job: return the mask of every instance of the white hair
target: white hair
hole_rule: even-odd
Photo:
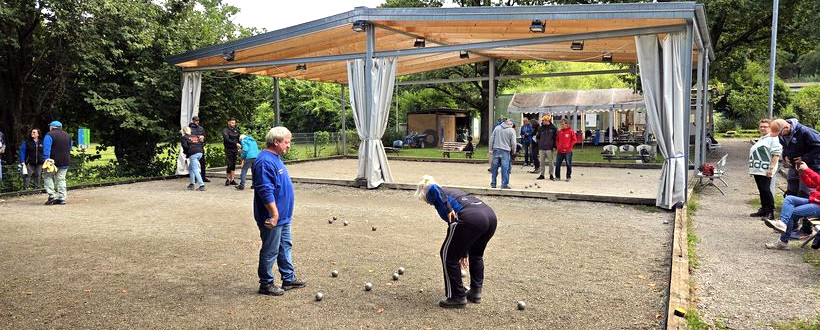
[[[277,126],[270,129],[265,137],[266,145],[270,146],[274,145],[274,142],[280,142],[284,141],[285,137],[291,135],[291,132],[285,127],[281,126]]]
[[[432,176],[428,175],[424,175],[422,179],[418,184],[417,189],[414,194],[417,197],[422,201],[429,204],[426,198],[427,193],[431,185],[437,185],[436,181]]]
[[[191,134],[191,130],[190,127],[186,126],[182,128],[180,132],[183,135],[189,135]]]

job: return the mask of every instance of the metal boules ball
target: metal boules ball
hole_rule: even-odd
[[[374,225],[372,228],[372,231],[376,231],[377,229]]]
[[[331,224],[332,224],[334,220],[330,220],[329,218],[328,223]]]
[[[348,226],[349,222],[348,224],[348,221],[345,221],[343,222],[344,226]]]
[[[462,278],[466,277],[467,275],[467,271],[465,269],[461,269],[461,274]]]
[[[318,292],[317,294],[316,292],[315,299],[317,301],[322,301],[324,296],[322,292]]]
[[[366,283],[364,289],[365,287],[365,291],[371,291],[373,287],[372,283],[368,283],[370,282]]]
[[[399,279],[399,274],[397,273],[393,273],[392,278],[395,282],[396,281]]]
[[[331,275],[331,276],[335,278],[336,277],[338,277],[339,273],[337,270],[332,270]]]
[[[337,220],[337,218],[338,217],[334,216],[332,218],[333,221]]]
[[[398,271],[396,272],[400,275],[403,275],[405,272],[405,268],[403,267],[399,267]]]
[[[526,308],[526,303],[523,301],[519,301],[517,304],[517,309],[520,310],[525,310]]]

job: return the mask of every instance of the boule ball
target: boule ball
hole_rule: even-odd
[[[337,220],[337,218],[338,217],[334,216],[332,218],[333,221]]]
[[[461,274],[462,278],[466,277],[467,275],[467,271],[465,269],[461,269]]]
[[[372,228],[372,231],[376,231],[377,229],[374,225]]]
[[[635,192],[632,190],[630,190],[629,193],[632,194]]]
[[[338,270],[332,270],[331,275],[331,276],[335,278],[336,276],[337,278],[339,274]]]
[[[329,219],[328,222],[330,224],[332,224],[334,220]]]
[[[525,310],[526,308],[526,303],[523,301],[519,301],[517,304],[517,309],[520,310]]]
[[[400,275],[403,275],[405,272],[405,268],[403,267],[399,267],[398,271],[396,272]]]
[[[318,292],[317,294],[316,292],[315,299],[317,301],[322,301],[324,296],[322,292]]]
[[[348,224],[348,221],[345,221],[343,222],[344,226],[348,226],[349,222]]]
[[[420,290],[419,288],[419,293],[424,293],[424,289],[422,287]]]
[[[372,283],[369,283],[369,282],[365,284],[365,291],[371,291],[373,287]]]
[[[395,282],[396,281],[399,279],[399,274],[397,273],[393,273],[392,278]]]

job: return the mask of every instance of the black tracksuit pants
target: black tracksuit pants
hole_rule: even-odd
[[[483,287],[484,271],[483,255],[487,244],[494,234],[496,229],[497,221],[494,211],[484,203],[479,204],[467,204],[458,214],[458,220],[450,223],[445,240],[442,245],[440,252],[443,266],[446,297],[459,299],[466,296],[466,291],[462,281],[459,260],[466,255],[469,261],[469,271],[471,278],[470,284],[471,289],[480,291]]]

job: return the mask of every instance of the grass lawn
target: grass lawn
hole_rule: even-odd
[[[601,155],[602,146],[597,146],[587,145],[583,147],[577,146],[573,149],[573,162],[607,162]],[[412,157],[435,158],[444,158],[439,148],[405,148],[400,151],[398,156],[392,153],[388,153],[388,156],[395,157]],[[488,147],[482,145],[477,148],[473,156],[474,159],[488,159]],[[466,158],[465,154],[459,153],[451,153],[451,158]],[[612,163],[634,163],[634,160],[613,160]],[[519,153],[515,160],[523,160],[523,153]],[[657,155],[656,161],[660,162],[663,158]]]

